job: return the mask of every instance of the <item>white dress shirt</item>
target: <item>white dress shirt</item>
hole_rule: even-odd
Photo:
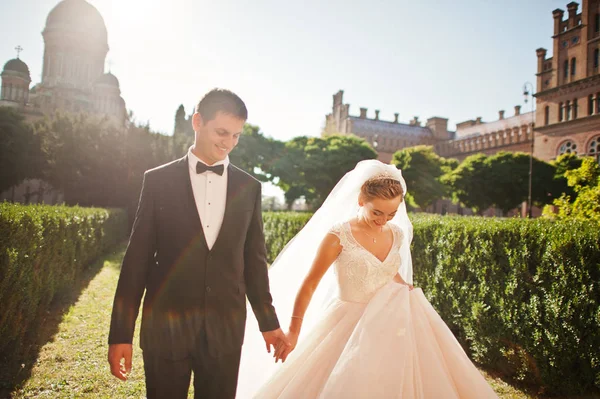
[[[224,164],[224,171],[222,176],[210,171],[205,172],[200,174],[196,173],[196,166],[198,162],[206,163],[200,160],[197,156],[193,154],[190,147],[188,151],[189,169],[191,183],[196,206],[202,225],[205,237],[209,250],[212,248],[217,238],[222,225],[224,216],[226,203],[227,187],[229,158],[215,163],[211,166]]]

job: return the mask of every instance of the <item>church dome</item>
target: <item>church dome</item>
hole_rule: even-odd
[[[26,75],[30,78],[30,72],[28,66],[22,61],[18,58],[14,59],[12,59],[7,62],[4,66],[4,70],[5,72],[9,71],[16,72]]]
[[[100,76],[96,81],[95,83],[98,84],[103,84],[113,86],[117,88],[121,87],[120,86],[119,82],[116,76],[109,72]]]
[[[31,83],[31,78],[29,69],[27,65],[22,61],[18,58],[9,60],[5,65],[1,73],[2,79],[12,77],[18,78]]]
[[[49,14],[46,21],[45,33],[53,31],[73,33],[81,33],[103,42],[107,44],[107,29],[103,18],[97,9],[85,0],[62,0]]]

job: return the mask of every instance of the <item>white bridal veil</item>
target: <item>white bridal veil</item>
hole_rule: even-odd
[[[292,313],[296,295],[311,266],[317,250],[323,238],[335,224],[356,217],[359,210],[358,199],[361,187],[365,181],[374,176],[385,175],[400,181],[405,195],[406,187],[401,171],[392,165],[388,165],[375,160],[367,160],[360,162],[338,182],[323,204],[304,227],[286,246],[273,263],[269,271],[270,287],[275,307],[283,330],[287,331]],[[275,364],[273,358],[266,351],[264,342],[258,328],[257,322],[248,304],[248,316],[245,341],[243,346],[237,397],[243,399],[250,398],[281,364]],[[333,267],[329,267],[314,294],[303,321],[299,344],[319,320],[324,311],[337,296],[337,287]],[[398,225],[403,231],[403,241],[400,247],[401,261],[397,269],[406,283],[412,284],[413,278],[410,245],[413,234],[413,228],[407,214],[405,202],[403,200],[395,217],[389,222]]]

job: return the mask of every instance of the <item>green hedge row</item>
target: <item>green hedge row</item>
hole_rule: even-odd
[[[127,237],[127,217],[125,211],[59,206],[13,204],[4,202],[0,205],[0,354],[9,348],[17,348],[21,337],[39,322],[38,316],[44,314],[55,295],[64,288],[74,283],[81,271],[104,252]]]
[[[267,255],[269,263],[273,262],[279,253],[292,238],[298,233],[311,217],[313,213],[283,212],[264,212],[263,215],[264,228],[267,251]]]
[[[473,359],[483,366],[513,379],[539,388],[547,394],[569,394],[596,392],[600,389],[600,225],[589,222],[482,218],[417,214],[411,216],[415,228],[412,249],[415,280]],[[279,213],[266,213],[264,219],[270,262],[309,218],[311,214]]]
[[[413,217],[415,229],[412,250],[415,280],[473,358],[481,364],[515,379],[540,387],[548,394],[571,394],[597,391],[600,387],[600,226],[596,223],[572,221],[556,222],[540,219],[534,220],[423,216]]]

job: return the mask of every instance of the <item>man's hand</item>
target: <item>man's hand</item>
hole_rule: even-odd
[[[268,353],[271,353],[271,346],[276,350],[278,343],[283,342],[283,344],[287,346],[291,346],[291,345],[288,339],[281,329],[282,328],[277,329],[272,331],[264,332],[262,334],[265,341],[266,346]]]
[[[275,351],[275,360],[276,364],[280,359],[284,363],[288,356],[295,348],[298,342],[299,334],[296,332],[288,331],[287,337],[291,345],[285,345],[282,343],[279,344]]]
[[[131,370],[132,366],[132,360],[133,344],[109,344],[108,361],[110,365],[111,373],[116,377],[121,380],[126,381]],[[124,364],[121,363],[121,359],[124,359]]]

